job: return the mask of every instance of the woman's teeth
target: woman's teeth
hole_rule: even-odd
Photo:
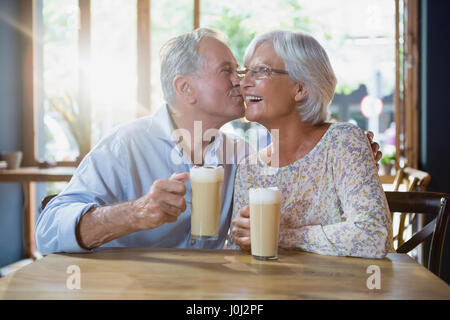
[[[263,98],[262,97],[252,96],[246,96],[246,100],[249,102],[258,102],[263,100]]]

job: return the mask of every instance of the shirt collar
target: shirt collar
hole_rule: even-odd
[[[153,117],[153,124],[159,128],[154,133],[157,137],[175,144],[172,134],[175,129],[175,125],[173,120],[170,114],[169,107],[166,103],[158,109]],[[216,137],[212,143],[207,146],[205,153],[204,165],[218,166],[219,162],[218,154],[219,146],[223,143],[223,132],[219,131],[220,134]],[[181,152],[178,150],[179,153],[181,157]]]
[[[153,125],[159,129],[153,132],[154,135],[162,139],[173,142],[172,133],[175,128],[174,123],[170,115],[167,104],[164,104],[157,110],[153,117]]]

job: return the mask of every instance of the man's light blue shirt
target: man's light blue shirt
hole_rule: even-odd
[[[82,161],[64,191],[50,201],[39,217],[36,226],[36,237],[37,249],[44,254],[55,252],[88,252],[78,244],[76,237],[76,226],[82,215],[92,208],[136,199],[147,193],[156,179],[168,179],[173,173],[188,172],[193,165],[184,159],[172,136],[174,128],[167,106],[160,108],[154,116],[142,118],[121,126],[111,134],[101,140]],[[228,161],[224,165],[224,182],[220,223],[218,240],[200,241],[191,244],[190,232],[191,220],[191,193],[189,180],[185,183],[187,188],[185,197],[187,208],[178,218],[176,222],[165,224],[157,228],[133,233],[105,244],[100,247],[150,247],[173,248],[203,248],[216,249],[223,248],[231,221],[234,180],[237,164],[243,155],[236,154],[234,161]],[[205,155],[205,165],[220,165],[217,154],[224,142],[222,136],[209,145]],[[231,139],[242,146],[242,139],[227,135],[226,139]]]

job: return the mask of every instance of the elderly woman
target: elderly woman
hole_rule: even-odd
[[[262,124],[270,131],[278,130],[278,138],[272,136],[272,144],[265,149],[247,158],[241,163],[236,176],[232,228],[230,244],[235,244],[246,250],[250,248],[249,198],[247,189],[277,186],[282,192],[279,246],[286,248],[299,248],[306,251],[329,255],[383,258],[392,248],[391,220],[385,195],[379,180],[375,161],[363,130],[348,123],[331,123],[326,121],[328,116],[327,108],[332,99],[336,84],[336,79],[325,51],[314,38],[303,33],[286,31],[273,31],[256,37],[247,49],[244,61],[245,67],[241,72],[241,90],[247,104],[246,119]],[[274,169],[272,175],[266,172]]]

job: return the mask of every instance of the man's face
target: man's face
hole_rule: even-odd
[[[242,117],[244,113],[244,103],[243,98],[240,92],[239,82],[240,80],[236,73],[237,67],[237,62],[229,48],[225,44],[218,40],[210,37],[208,37],[201,40],[198,50],[203,58],[203,70],[199,71],[198,75],[193,82],[197,95],[197,101],[196,106],[197,110],[226,123],[227,122]]]

